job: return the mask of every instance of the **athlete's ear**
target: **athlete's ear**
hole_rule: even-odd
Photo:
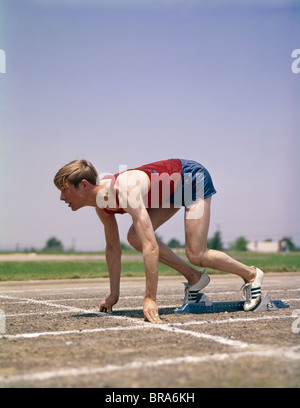
[[[80,184],[81,184],[82,188],[85,190],[87,190],[89,188],[90,184],[86,179],[83,179]]]

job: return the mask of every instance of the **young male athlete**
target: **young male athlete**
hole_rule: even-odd
[[[96,207],[96,212],[104,226],[106,242],[106,257],[110,279],[110,295],[100,303],[100,311],[111,313],[114,305],[118,302],[120,291],[121,261],[121,248],[118,227],[115,214],[129,214],[132,218],[133,223],[128,233],[128,241],[137,250],[143,253],[146,281],[145,297],[143,307],[145,319],[152,323],[161,323],[156,302],[159,268],[159,261],[184,275],[187,280],[185,284],[185,302],[196,302],[197,294],[209,284],[210,279],[203,269],[196,269],[179,257],[167,246],[156,240],[155,231],[177,213],[181,207],[185,207],[185,222],[186,254],[191,264],[197,267],[206,267],[239,275],[244,281],[245,311],[253,310],[261,301],[261,287],[264,275],[260,269],[244,265],[222,252],[206,248],[209,227],[212,196],[216,193],[210,174],[205,167],[195,161],[178,159],[170,159],[147,164],[137,168],[99,179],[97,171],[91,163],[85,160],[76,160],[63,167],[55,176],[54,183],[61,192],[61,198],[74,212],[85,206]]]

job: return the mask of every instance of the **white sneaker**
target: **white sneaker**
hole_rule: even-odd
[[[256,268],[257,274],[255,279],[253,283],[245,284],[242,288],[244,296],[245,301],[244,304],[244,310],[247,311],[251,311],[255,309],[259,304],[261,301],[262,294],[261,293],[261,288],[263,281],[264,277],[264,273],[260,269]]]
[[[202,275],[199,281],[194,285],[193,286],[186,282],[184,282],[185,288],[185,297],[183,302],[186,303],[190,304],[192,303],[196,303],[197,297],[199,292],[205,288],[210,282],[210,280],[209,276],[205,273],[205,269],[201,269]]]

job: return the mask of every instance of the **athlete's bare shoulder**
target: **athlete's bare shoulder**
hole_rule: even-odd
[[[129,170],[119,175],[116,181],[115,187],[119,194],[126,189],[127,192],[133,189],[137,189],[144,195],[148,193],[150,189],[150,180],[148,175],[144,172],[140,170]]]

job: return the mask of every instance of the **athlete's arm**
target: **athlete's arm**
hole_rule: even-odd
[[[147,210],[144,205],[142,198],[148,193],[150,186],[148,177],[145,173],[139,172],[127,172],[131,174],[120,175],[116,184],[116,188],[120,203],[126,203],[126,212],[130,214],[132,218],[136,233],[141,244],[143,253],[146,279],[146,287],[144,305],[144,311],[145,319],[152,323],[161,323],[158,314],[158,308],[156,302],[158,279],[159,249],[153,228],[152,223]]]
[[[106,214],[103,210],[97,208],[96,211],[98,215],[104,226],[106,242],[106,260],[109,273],[110,281],[110,288],[111,292],[109,297],[105,300],[100,303],[100,312],[105,311],[112,314],[112,307],[118,302],[120,293],[121,262],[121,258],[122,252],[121,250],[119,232],[117,222],[115,216]]]
[[[145,319],[152,323],[161,323],[158,313],[158,308],[156,303],[159,269],[158,271],[159,259],[159,248],[155,236],[150,218],[146,209],[141,208],[139,209],[131,209],[130,207],[126,210],[132,217],[134,226],[138,237],[141,243],[142,247],[144,262],[146,281],[145,297],[143,310],[144,310]]]

